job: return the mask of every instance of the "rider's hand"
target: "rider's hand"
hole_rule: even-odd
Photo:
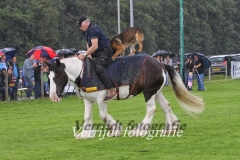
[[[80,60],[86,59],[85,58],[84,54],[79,54],[78,57]],[[92,56],[90,55],[86,56],[92,59]]]
[[[84,60],[85,58],[84,54],[79,54],[78,57],[80,60]]]

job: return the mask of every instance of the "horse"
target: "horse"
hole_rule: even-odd
[[[203,99],[190,93],[185,87],[179,74],[175,71],[173,67],[162,63],[152,56],[148,56],[143,66],[141,63],[138,67],[142,67],[138,80],[136,81],[134,89],[130,92],[131,85],[124,85],[119,87],[118,96],[119,100],[127,99],[135,96],[143,92],[146,104],[146,114],[143,120],[134,128],[129,132],[133,136],[139,136],[138,131],[144,131],[149,130],[143,127],[151,125],[154,114],[156,111],[156,106],[155,101],[158,103],[165,114],[167,127],[165,127],[166,132],[176,130],[177,124],[179,127],[179,122],[177,116],[173,112],[169,103],[163,95],[162,91],[166,80],[166,71],[168,72],[174,93],[178,102],[181,107],[189,116],[194,116],[203,112],[204,106]],[[58,102],[62,100],[63,90],[69,80],[75,83],[78,85],[83,75],[83,61],[78,59],[77,57],[73,57],[60,60],[57,60],[55,64],[49,64],[49,71],[50,89],[49,96],[52,102]],[[107,104],[103,101],[107,94],[107,90],[105,89],[97,91],[86,92],[80,89],[80,93],[83,98],[85,108],[83,130],[74,137],[77,139],[93,138],[94,134],[92,119],[92,106],[95,101],[98,105],[101,119],[102,119],[106,126],[109,126],[108,130],[112,130],[113,136],[119,136],[122,130],[122,126],[107,112]],[[126,56],[121,58],[127,58]],[[134,60],[134,56],[132,56]]]

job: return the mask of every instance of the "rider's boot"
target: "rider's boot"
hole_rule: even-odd
[[[107,96],[104,100],[104,102],[107,102],[113,99],[117,96],[117,94],[114,88],[108,90],[108,95]]]

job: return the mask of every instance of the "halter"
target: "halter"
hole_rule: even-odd
[[[58,90],[57,95],[62,98],[63,96],[63,94],[61,93],[66,85],[67,83],[68,82],[65,83],[61,81],[60,80],[60,84],[58,85],[60,89],[60,93],[57,88],[57,92]],[[61,73],[60,78],[61,80],[63,76],[69,77],[68,76],[65,71],[62,71],[62,75]],[[54,79],[56,78],[55,76]],[[56,82],[55,83],[56,85]]]

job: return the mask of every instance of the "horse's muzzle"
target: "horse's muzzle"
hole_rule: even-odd
[[[54,94],[50,94],[49,97],[52,101],[53,102],[57,102],[61,101],[61,97],[56,94],[57,93],[52,93]]]

